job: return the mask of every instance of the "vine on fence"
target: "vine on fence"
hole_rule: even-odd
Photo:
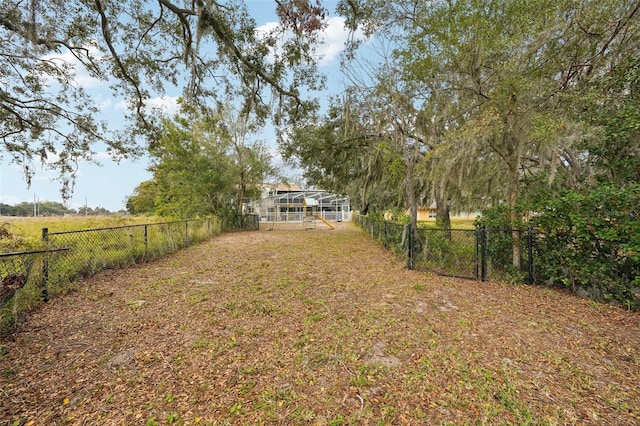
[[[637,221],[629,223],[633,218],[631,213],[624,214],[624,218],[601,218],[602,207],[590,212],[583,210],[581,215],[570,215],[570,211],[586,201],[568,197],[561,201],[551,202],[548,207],[555,215],[536,215],[527,222],[518,223],[522,228],[511,227],[506,209],[498,207],[486,212],[481,219],[476,221],[476,230],[419,229],[421,250],[412,251],[413,244],[405,238],[415,233],[400,230],[408,226],[386,221],[380,218],[357,216],[355,222],[386,248],[406,260],[409,268],[428,269],[440,274],[476,279],[505,279],[513,282],[567,287],[580,296],[606,302],[613,302],[635,310],[640,309],[640,226]],[[520,269],[513,268],[513,254],[514,232],[520,233]],[[590,220],[579,219],[591,213]]]
[[[637,219],[638,212],[622,206],[633,206],[639,194],[606,186],[598,191],[584,195],[571,191],[564,191],[560,196],[554,197],[550,194],[522,209],[521,217],[529,216],[526,224],[532,235],[531,245],[535,283],[544,285],[564,287],[583,297],[605,302],[613,302],[635,310],[640,309],[640,223]],[[484,213],[478,224],[490,229],[504,229],[502,236],[497,231],[488,245],[492,262],[502,259],[501,266],[507,270],[512,241],[510,224],[506,211],[501,205]]]

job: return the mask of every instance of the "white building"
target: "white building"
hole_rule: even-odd
[[[350,201],[348,197],[334,194],[327,191],[317,190],[303,190],[296,186],[266,186],[261,200],[249,203],[248,213],[259,214],[261,222],[301,222],[307,217],[317,215],[327,221],[351,221]]]

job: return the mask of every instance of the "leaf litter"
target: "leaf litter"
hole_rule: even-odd
[[[562,291],[494,282],[483,283],[406,270],[400,262],[352,224],[342,223],[334,230],[277,229],[270,231],[225,234],[162,259],[123,270],[106,271],[82,283],[78,290],[51,301],[22,321],[12,339],[1,342],[0,424],[290,424],[579,424],[640,424],[640,315],[581,299]]]

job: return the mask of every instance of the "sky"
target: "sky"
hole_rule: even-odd
[[[87,162],[79,163],[73,194],[66,204],[69,208],[78,209],[86,206],[93,209],[101,207],[113,212],[125,210],[127,198],[141,182],[152,179],[148,171],[149,159],[145,157],[114,162],[105,152],[98,152],[95,158],[99,165]],[[2,158],[0,162],[0,203],[13,205],[23,202],[41,202],[46,201],[63,202],[60,191],[62,185],[56,180],[57,172],[49,171],[38,163],[29,188],[23,173],[17,166]],[[344,28],[342,19],[336,16],[334,12],[337,1],[325,1],[324,6],[329,10],[328,25],[323,34],[325,44],[320,49],[322,57],[319,63],[320,71],[328,75],[329,86],[326,95],[340,93],[341,81],[339,66],[339,57],[347,37],[347,32]],[[98,81],[85,74],[81,68],[76,68],[76,79],[89,93],[93,94],[105,118],[123,117],[126,100],[113,97],[107,83]],[[258,25],[267,27],[276,21],[274,0],[247,0],[246,3]],[[275,141],[275,133],[272,127],[268,127],[263,134],[257,135],[257,139],[264,140],[271,147],[274,157],[274,164],[282,168],[286,167],[278,156]],[[163,108],[170,115],[176,112],[177,95],[153,100],[154,104]],[[70,55],[63,53],[59,57],[70,63],[75,63]],[[289,169],[288,177],[295,178],[296,172]]]

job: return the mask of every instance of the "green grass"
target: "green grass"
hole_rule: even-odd
[[[474,218],[451,218],[451,229],[467,229],[471,230],[475,228],[474,224],[476,219]],[[437,228],[436,225],[435,219],[431,219],[433,220],[421,221],[417,224],[421,227],[428,228]]]
[[[26,241],[40,241],[42,236],[42,228],[48,228],[49,232],[60,232],[78,230],[120,226],[150,223],[164,222],[170,219],[153,216],[76,216],[54,217],[16,217],[0,216],[0,223],[7,227],[13,235],[22,238]]]
[[[47,254],[10,256],[7,265],[15,269],[18,261],[33,260],[30,270],[23,267],[17,272],[28,277],[26,284],[6,303],[0,306],[0,336],[9,334],[18,322],[16,318],[42,304],[44,285],[49,298],[65,293],[75,288],[79,279],[88,277],[106,269],[122,268],[173,252],[219,231],[219,222],[184,221],[168,222],[166,218],[159,223],[157,217],[106,217],[7,218],[0,226],[0,250],[11,253],[20,251],[65,249]],[[42,228],[48,228],[46,245],[42,238]],[[2,279],[14,271],[6,268],[0,275]],[[47,274],[45,279],[45,263]]]

